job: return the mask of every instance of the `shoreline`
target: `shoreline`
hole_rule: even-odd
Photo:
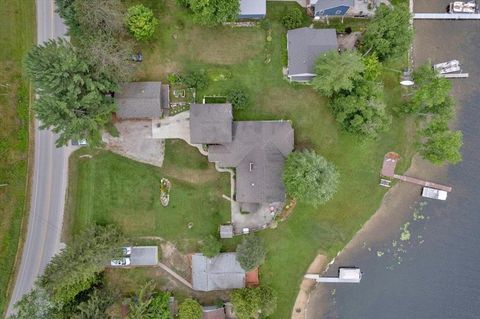
[[[394,232],[398,231],[401,226],[412,213],[410,207],[413,202],[421,198],[420,195],[421,187],[399,181],[386,193],[379,207],[376,211],[363,225],[339,253],[323,267],[320,273],[325,274],[331,272],[332,275],[336,273],[337,266],[348,266],[349,264],[342,264],[345,260],[349,260],[351,256],[359,252],[367,242],[371,245],[384,241],[388,237]],[[305,309],[305,318],[312,319],[325,317],[329,310],[329,303],[326,299],[329,295],[330,285],[316,284],[310,291]],[[445,179],[447,172],[447,165],[437,167],[415,155],[412,159],[411,164],[405,175],[414,176],[420,176],[428,180],[441,181]],[[313,295],[317,296],[315,304],[310,303]],[[314,317],[308,314],[314,314]]]

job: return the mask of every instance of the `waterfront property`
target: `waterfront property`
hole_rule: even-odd
[[[315,63],[319,55],[330,50],[338,50],[338,45],[337,38],[335,29],[314,29],[305,27],[305,28],[294,29],[287,32],[288,69],[288,73],[287,75],[290,81],[307,82],[312,80],[315,76]]]

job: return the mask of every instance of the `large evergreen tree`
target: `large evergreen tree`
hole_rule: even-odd
[[[243,238],[242,242],[237,246],[236,253],[237,253],[236,258],[242,268],[246,271],[250,271],[264,263],[266,255],[266,249],[262,240],[258,237],[252,234],[247,236]]]
[[[322,204],[331,199],[336,192],[338,185],[339,175],[334,165],[330,163],[323,157],[310,150],[300,152],[294,152],[288,155],[286,162],[283,175],[283,179],[287,193],[294,198],[314,205],[315,206]]]
[[[363,38],[362,43],[364,51],[372,51],[382,60],[392,57],[398,56],[407,52],[411,44],[413,36],[413,32],[410,23],[410,14],[407,5],[398,5],[391,7],[385,5],[381,5],[376,10],[374,18],[369,24]]]
[[[42,128],[50,128],[59,135],[56,145],[66,145],[72,139],[88,139],[90,143],[94,145],[100,143],[100,131],[109,120],[111,113],[116,109],[112,99],[108,93],[116,89],[116,84],[101,74],[95,75],[85,60],[80,57],[71,44],[61,39],[51,41],[31,49],[25,59],[26,72],[32,80],[39,96],[33,107],[36,117],[40,120]]]

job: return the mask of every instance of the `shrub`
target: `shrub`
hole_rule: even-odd
[[[181,80],[181,84],[182,83],[187,86],[199,90],[205,89],[208,85],[208,77],[205,71],[201,70],[203,71],[193,71],[181,76],[180,75]]]
[[[268,287],[258,287],[256,288],[246,288],[233,291],[231,295],[231,299],[236,317],[236,318],[240,319],[263,318],[270,316],[275,311],[277,304],[277,298],[273,290]]]
[[[189,299],[185,299],[179,307],[179,313],[178,315],[179,319],[201,319],[203,315],[203,311],[201,305],[195,300],[188,298]]]
[[[218,238],[212,235],[209,236],[208,236],[203,240],[203,244],[201,252],[207,257],[212,258],[218,255],[220,252],[222,245]]]
[[[249,98],[248,97],[243,89],[236,87],[238,88],[233,88],[228,91],[227,94],[227,101],[229,101],[232,105],[235,110],[240,110],[244,109],[248,106],[249,102]]]
[[[138,4],[128,8],[127,13],[126,21],[128,29],[135,39],[142,41],[148,40],[152,38],[156,28],[159,22],[154,16],[153,11],[141,4]]]
[[[244,237],[242,243],[238,245],[236,250],[237,256],[235,257],[245,271],[249,271],[264,263],[266,254],[266,249],[262,240],[258,237],[252,234]]]
[[[299,28],[303,23],[303,12],[298,8],[292,8],[294,9],[289,10],[286,15],[282,18],[282,24],[288,29],[292,29]]]

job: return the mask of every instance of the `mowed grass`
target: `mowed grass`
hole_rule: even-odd
[[[406,169],[413,153],[411,129],[415,124],[403,117],[395,114],[394,109],[401,107],[401,95],[397,73],[386,71],[384,77],[386,86],[385,97],[393,117],[391,129],[376,140],[363,140],[341,131],[328,106],[328,100],[313,91],[310,86],[288,83],[282,76],[282,68],[285,64],[286,42],[285,38],[286,30],[278,21],[288,9],[298,5],[294,2],[268,2],[267,14],[272,23],[271,42],[268,31],[261,28],[201,27],[193,24],[187,10],[177,7],[174,0],[146,0],[141,2],[153,9],[160,20],[156,38],[141,47],[146,59],[139,69],[139,79],[166,80],[169,73],[190,70],[206,70],[211,80],[207,89],[198,93],[197,101],[205,95],[222,95],[231,87],[242,87],[250,97],[249,109],[233,114],[237,120],[265,120],[286,119],[291,120],[295,131],[295,146],[297,150],[308,148],[314,149],[336,165],[341,175],[340,187],[333,200],[317,208],[299,203],[291,217],[273,230],[266,230],[259,233],[265,240],[269,253],[266,262],[261,268],[261,282],[274,288],[278,294],[278,308],[272,319],[290,318],[293,305],[302,277],[315,256],[320,253],[332,257],[337,254],[376,210],[386,190],[379,186],[379,173],[384,153],[394,150],[403,156],[399,170]],[[192,158],[187,167],[181,160],[190,156],[191,149],[175,149],[174,154],[167,146],[166,155],[177,158],[159,171],[177,173],[203,163],[203,159]],[[174,217],[165,220],[164,227],[157,229],[159,236],[194,239],[194,234],[187,232],[172,234],[172,229],[176,229],[187,221],[179,214],[181,223]],[[131,178],[146,184],[149,177],[135,178],[136,169],[142,167],[142,174],[155,175],[159,170],[119,158],[120,163],[129,163]],[[196,226],[212,230],[217,227],[219,219],[205,219],[201,212],[195,216],[191,209],[184,213],[189,214]],[[129,209],[138,212],[129,218],[141,218],[139,214],[144,208],[144,202],[137,199],[145,196],[140,190],[129,196]],[[148,235],[152,229],[152,221],[147,213],[145,222],[128,219],[128,223],[140,223],[135,235]],[[84,187],[98,187],[93,178],[79,178],[78,183]],[[190,196],[205,193],[204,185],[192,185]],[[103,207],[114,204],[102,199],[97,205],[102,206],[94,214],[101,214]],[[402,59],[388,66],[400,69]],[[235,241],[228,241],[225,246],[233,249]],[[242,49],[238,50],[237,44],[246,42]],[[220,173],[211,172],[212,176],[203,175],[209,179]],[[101,165],[97,170],[108,168],[109,164]],[[230,213],[227,206],[224,214]],[[128,1],[135,4],[141,1]],[[108,208],[112,213],[115,209]]]
[[[92,223],[117,225],[127,237],[159,236],[174,242],[183,250],[190,251],[197,249],[198,240],[217,231],[218,225],[229,221],[229,202],[222,198],[222,194],[229,194],[229,175],[216,173],[215,169],[199,152],[182,141],[167,141],[166,150],[167,154],[163,167],[159,168],[139,163],[105,151],[82,149],[73,154],[70,159],[69,195],[67,205],[66,224],[67,240],[70,235],[77,233]],[[169,207],[163,207],[160,202],[160,181],[163,177],[168,178],[172,184]],[[206,180],[201,179],[199,175],[206,175]],[[92,158],[79,156],[89,154]],[[193,222],[193,226],[190,230],[188,224]]]
[[[0,310],[0,314],[4,313],[8,302],[9,288],[9,282],[13,279],[14,265],[20,238],[22,221],[25,214],[25,203],[28,149],[29,101],[29,91],[28,82],[22,76],[22,59],[25,53],[34,42],[35,20],[35,6],[33,0],[12,1],[0,0],[0,139],[0,184],[8,184],[0,187]]]

